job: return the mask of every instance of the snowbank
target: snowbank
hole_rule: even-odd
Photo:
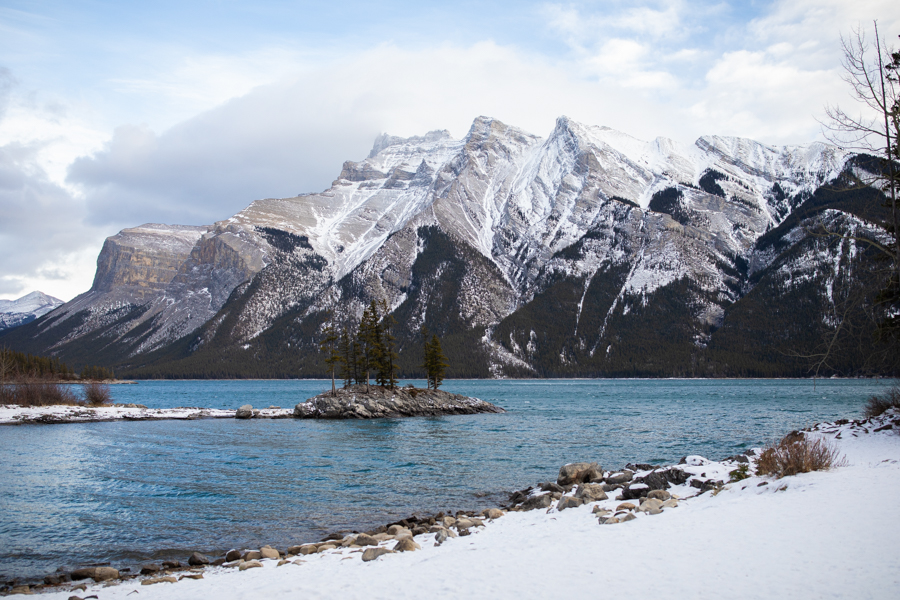
[[[121,420],[167,420],[217,418],[234,418],[237,410],[182,407],[167,409],[153,409],[138,405],[117,405],[97,407],[69,406],[56,405],[51,406],[24,407],[12,405],[0,405],[0,425],[21,424],[44,424],[90,422]],[[293,416],[293,409],[273,408],[253,409],[253,418],[287,418]]]
[[[722,598],[895,598],[900,584],[897,543],[900,538],[900,521],[894,513],[900,487],[900,413],[893,411],[874,421],[819,425],[811,434],[832,440],[847,459],[844,467],[775,480],[753,477],[702,494],[688,483],[668,489],[678,499],[678,506],[654,515],[640,513],[634,521],[600,526],[593,507],[615,508],[621,501],[614,498],[573,508],[511,512],[435,547],[435,533],[415,536],[422,550],[387,555],[363,563],[361,549],[338,549],[296,558],[280,567],[277,560],[261,560],[262,567],[245,570],[221,567],[206,568],[201,579],[141,586],[139,578],[107,587],[98,583],[76,593],[82,597],[97,593],[102,600],[131,598],[176,600],[201,598],[242,599],[316,598],[339,597],[345,600],[411,596],[433,598],[523,598],[585,594],[609,597]],[[687,472],[725,480],[736,465],[693,457],[682,466]],[[69,588],[46,595],[50,599],[68,599],[74,592]]]

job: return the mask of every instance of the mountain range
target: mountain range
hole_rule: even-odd
[[[860,240],[885,236],[879,191],[851,185],[854,173],[867,169],[872,160],[820,142],[797,146],[772,146],[741,138],[705,135],[689,146],[662,137],[646,142],[607,127],[587,126],[561,116],[549,136],[543,138],[487,117],[478,117],[461,140],[441,130],[410,138],[379,135],[367,159],[346,162],[329,190],[288,198],[256,200],[238,214],[205,227],[147,224],[123,230],[103,243],[92,288],[37,320],[2,334],[0,342],[18,350],[53,354],[74,365],[102,364],[130,377],[312,377],[327,373],[316,348],[327,318],[344,325],[357,321],[370,300],[386,300],[396,320],[402,375],[420,375],[422,325],[439,334],[450,363],[449,377],[655,376],[802,376],[810,373],[810,357],[835,328],[870,251]],[[830,362],[823,373],[861,374],[872,368],[862,354],[849,352]]]
[[[39,291],[35,291],[15,300],[0,300],[0,332],[26,324],[62,305],[63,301]]]

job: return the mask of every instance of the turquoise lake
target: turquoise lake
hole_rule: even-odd
[[[469,381],[451,380],[442,389],[485,399],[507,409],[507,414],[356,421],[269,420],[211,420],[0,426],[0,580],[42,577],[60,567],[108,561],[121,567],[170,557],[183,560],[194,550],[217,556],[228,550],[270,544],[279,547],[316,539],[336,530],[369,528],[416,513],[485,508],[506,502],[509,492],[542,481],[555,480],[560,464],[577,461],[598,461],[605,469],[619,468],[628,462],[673,463],[689,453],[717,459],[772,441],[790,431],[822,421],[858,417],[868,396],[883,392],[891,382],[884,380],[597,380]],[[151,381],[111,387],[114,402],[160,407],[191,406],[234,409],[241,405],[289,407],[328,388],[331,382],[300,380],[296,381]]]

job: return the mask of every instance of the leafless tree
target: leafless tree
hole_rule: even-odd
[[[875,250],[885,268],[884,281],[875,301],[880,308],[879,326],[881,333],[891,338],[900,337],[900,220],[898,200],[900,193],[900,84],[900,51],[889,46],[879,35],[877,20],[874,24],[874,39],[870,41],[862,28],[854,29],[850,35],[841,39],[843,55],[843,78],[848,84],[860,110],[857,115],[838,106],[826,106],[827,120],[823,122],[824,132],[829,141],[844,148],[877,157],[877,165],[871,174],[857,170],[854,174],[859,184],[879,189],[884,195],[889,214],[883,225],[888,234],[886,240],[867,237],[852,240],[867,245]]]

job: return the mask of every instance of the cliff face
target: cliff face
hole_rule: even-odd
[[[405,333],[399,336],[405,369],[416,372],[420,325],[442,335],[456,375],[728,374],[736,367],[708,354],[722,331],[730,331],[759,283],[774,286],[764,304],[778,313],[795,311],[773,271],[803,273],[813,308],[801,317],[812,331],[836,305],[833,283],[844,281],[861,253],[858,247],[827,247],[790,257],[807,243],[809,221],[829,210],[860,217],[848,199],[822,197],[823,185],[839,178],[850,155],[823,143],[776,148],[745,139],[707,136],[688,146],[663,138],[645,142],[609,128],[585,126],[562,116],[547,139],[481,116],[462,140],[440,131],[414,138],[379,137],[367,159],[346,163],[328,191],[289,198],[259,200],[225,221],[199,228],[148,225],[123,231],[103,245],[93,289],[28,327],[32,347],[68,355],[91,348],[138,372],[204,376],[222,368],[221,375],[321,375],[315,345],[325,314],[350,324],[371,300],[386,300]],[[856,227],[866,236],[880,236],[876,218],[832,219],[838,228]],[[761,334],[744,353],[754,353],[767,343]]]
[[[139,227],[125,229],[105,241],[97,261],[97,269],[91,291],[105,294],[117,292],[141,304],[159,297],[176,275],[205,231],[207,227],[172,226],[156,224],[146,224]]]

